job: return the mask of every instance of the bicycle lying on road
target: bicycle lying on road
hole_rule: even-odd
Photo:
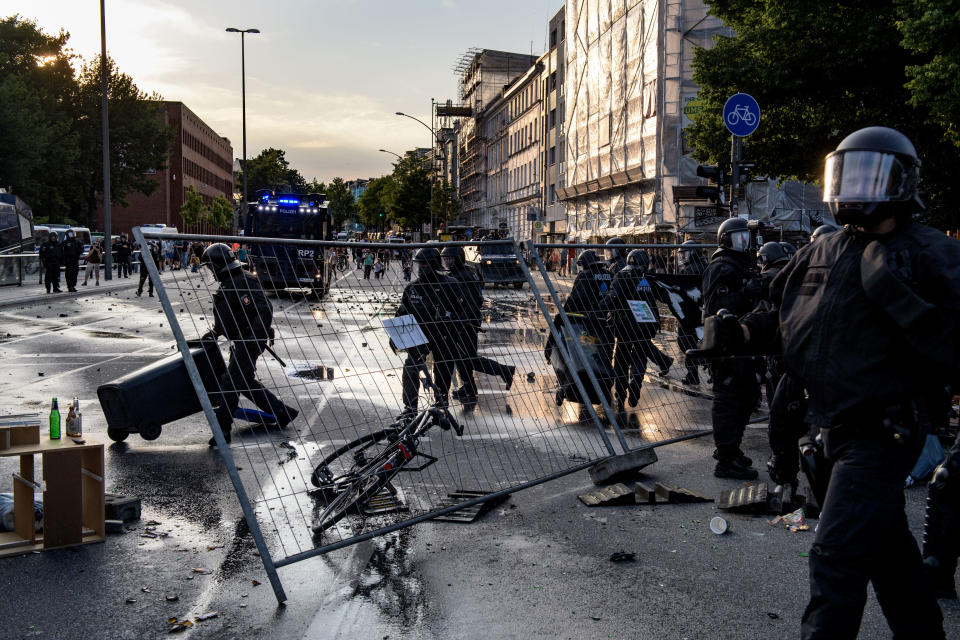
[[[427,409],[403,414],[390,426],[354,439],[323,458],[311,474],[311,482],[323,497],[326,504],[313,527],[314,534],[320,535],[348,515],[363,515],[363,505],[385,488],[392,496],[398,492],[391,482],[402,471],[423,471],[437,461],[437,458],[419,450],[420,438],[436,425],[445,430],[453,429],[457,436],[463,435],[463,428],[451,414],[445,402],[437,401]],[[435,386],[428,372],[422,369],[424,376],[424,387],[440,397],[439,389]],[[415,457],[421,457],[425,463],[415,467],[408,466]]]

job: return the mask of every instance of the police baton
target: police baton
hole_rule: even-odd
[[[268,345],[265,345],[265,350],[283,367],[287,366],[283,359]]]

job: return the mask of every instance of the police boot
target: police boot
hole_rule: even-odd
[[[507,367],[507,368],[503,375],[503,379],[505,384],[505,390],[509,391],[512,386],[515,374],[516,367],[511,365]]]
[[[672,357],[667,356],[666,359],[667,361],[664,366],[661,367],[659,373],[660,376],[665,377],[669,374],[670,369],[674,361]]]
[[[230,428],[225,430],[222,430],[223,436],[227,444],[231,443],[231,432]],[[208,447],[217,447],[217,440],[212,436],[208,442]]]
[[[700,380],[699,373],[694,369],[688,371],[687,375],[683,378],[682,383],[686,385],[700,385]]]
[[[721,458],[716,464],[714,472],[715,477],[743,480],[752,480],[758,478],[758,474],[757,470],[748,465],[742,465],[739,458]]]
[[[642,386],[642,379],[634,378],[629,385],[629,391],[628,402],[630,407],[634,408],[638,405]]]
[[[299,411],[293,408],[287,407],[285,411],[277,416],[277,425],[282,429],[291,423],[299,415]]]
[[[752,459],[744,455],[742,451],[738,451],[736,455],[732,459],[733,462],[739,466],[746,467],[752,467],[753,462]],[[719,461],[721,459],[718,451],[715,449],[712,455],[714,459]]]

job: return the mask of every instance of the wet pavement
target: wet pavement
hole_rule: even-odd
[[[0,378],[5,386],[2,412],[48,411],[51,397],[81,399],[86,437],[106,442],[106,490],[142,498],[143,516],[101,544],[0,559],[0,576],[10,595],[3,599],[4,638],[166,637],[171,619],[192,620],[217,611],[182,634],[202,638],[752,638],[795,637],[807,593],[806,556],[813,532],[791,533],[758,517],[729,515],[730,533],[716,537],[707,526],[717,509],[711,504],[586,508],[575,496],[594,488],[583,471],[519,492],[472,524],[427,522],[279,569],[289,601],[278,608],[219,454],[207,447],[209,428],[199,415],[164,426],[160,439],[148,442],[134,434],[122,443],[109,443],[95,388],[175,352],[169,326],[155,298],[135,298],[132,278],[118,289],[2,306],[0,313]],[[352,270],[342,276],[352,299],[316,305],[302,299],[275,298],[284,367],[265,356],[259,366],[262,380],[287,380],[302,404],[314,403],[313,413],[284,431],[240,427],[231,447],[275,558],[311,548],[317,543],[304,527],[311,510],[305,481],[316,455],[365,425],[377,424],[397,413],[399,379],[374,376],[392,356],[370,321],[378,314],[391,314],[398,296],[361,283]],[[468,471],[492,490],[577,464],[604,450],[594,427],[580,423],[576,405],[554,406],[549,369],[532,359],[542,347],[542,322],[530,309],[528,293],[496,288],[488,291],[489,353],[511,346],[520,364],[539,367],[532,382],[519,379],[512,396],[482,377],[480,407],[464,417],[466,437],[431,432],[423,446],[442,460],[427,471],[397,481],[414,512],[432,507]],[[710,406],[695,396],[675,391],[685,370],[675,364],[671,384],[649,375],[640,409],[633,412],[623,436],[633,445],[708,427]],[[698,439],[657,449],[660,461],[646,470],[645,478],[715,495],[741,483],[713,478],[710,440]],[[875,599],[871,595],[860,637],[890,637]],[[749,427],[744,447],[760,466],[765,459],[765,424]],[[390,519],[345,520],[331,536],[345,537],[389,523]],[[907,491],[908,514],[916,535],[922,526],[923,488]],[[942,600],[949,637],[960,637],[960,607]],[[297,351],[306,329],[325,335],[323,347]],[[616,564],[608,559],[617,551],[636,552],[636,561]],[[0,477],[9,478],[15,462],[0,457]],[[175,301],[192,318],[187,297]]]

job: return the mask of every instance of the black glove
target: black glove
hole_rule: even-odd
[[[912,273],[909,252],[890,252],[884,244],[878,241],[872,241],[866,247],[861,257],[861,281],[868,298],[880,305],[894,321],[903,329],[912,329],[927,315],[936,311],[936,307],[923,299],[912,289]]]
[[[212,331],[208,331],[199,338],[200,342],[213,341],[217,341],[217,335]]]
[[[267,330],[268,338],[269,338],[268,343],[269,346],[273,346],[275,339],[275,332],[273,328],[268,326]]]

